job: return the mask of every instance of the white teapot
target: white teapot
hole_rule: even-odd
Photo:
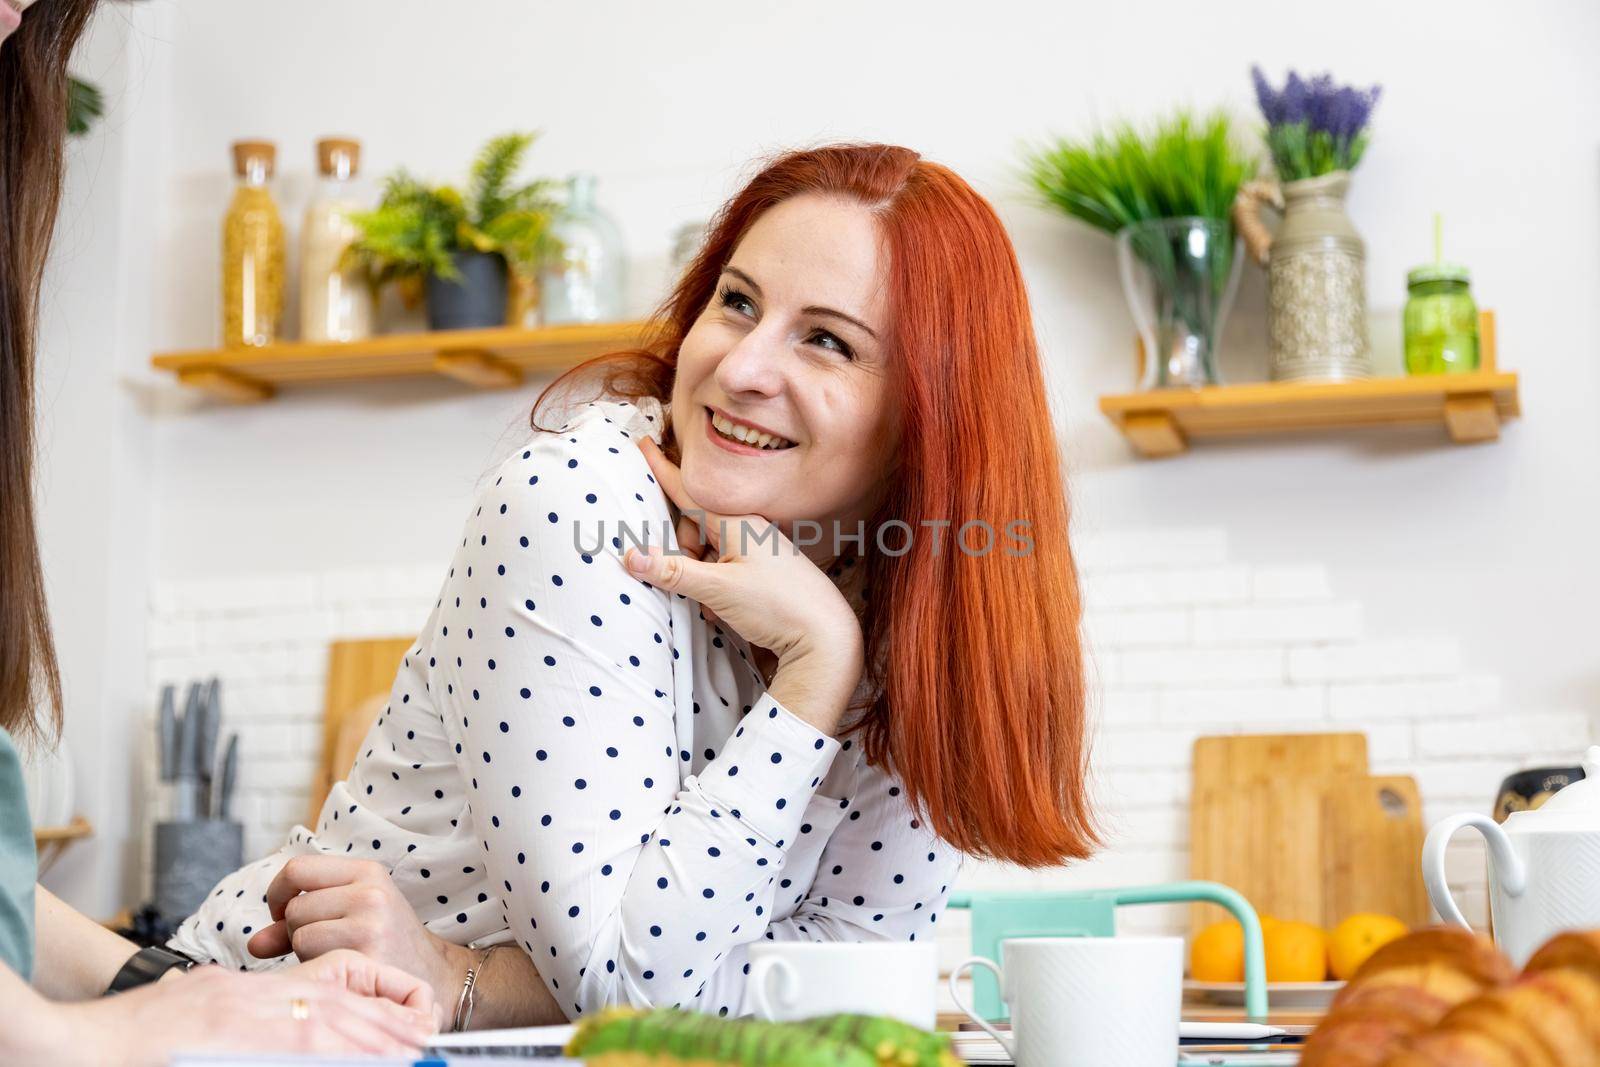
[[[1489,846],[1490,900],[1494,939],[1518,969],[1547,939],[1564,930],[1600,928],[1600,746],[1591,746],[1581,760],[1586,777],[1561,789],[1538,809],[1513,812],[1501,826],[1486,814],[1464,813],[1445,818],[1430,829],[1423,847],[1422,874],[1432,905],[1446,922],[1469,926],[1449,894],[1445,870],[1445,850],[1451,835],[1466,825],[1481,831]]]

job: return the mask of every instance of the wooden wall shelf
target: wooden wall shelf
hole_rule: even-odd
[[[33,832],[40,871],[48,869],[68,846],[73,842],[90,836],[93,832],[92,824],[82,816],[75,816],[69,824],[63,826],[43,827],[35,827]]]
[[[76,816],[69,825],[49,827],[36,827],[33,832],[36,845],[73,840],[89,836],[92,832],[92,825],[83,816]]]
[[[1288,432],[1400,425],[1440,425],[1457,444],[1497,440],[1502,421],[1521,415],[1518,375],[1496,370],[1493,311],[1483,311],[1480,326],[1480,370],[1476,372],[1327,383],[1263,382],[1192,389],[1166,389],[1100,397],[1099,406],[1142,456],[1153,458],[1183,454],[1194,440]]]
[[[378,378],[445,377],[480,388],[501,388],[519,385],[526,375],[564,370],[590,357],[638,345],[643,336],[644,322],[560,325],[535,329],[513,327],[384,335],[361,341],[344,343],[286,343],[260,347],[178,351],[154,355],[151,366],[175,374],[179,383],[237,403],[270,400],[282,386],[303,387]]]

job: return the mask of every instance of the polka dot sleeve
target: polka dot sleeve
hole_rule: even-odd
[[[761,938],[779,941],[830,941],[919,940],[936,937],[940,916],[961,863],[961,854],[942,841],[912,812],[895,777],[859,761],[851,795],[840,799],[842,816],[823,848],[812,880],[797,883],[779,871],[774,908],[795,905],[787,917],[768,924]],[[735,1015],[753,1010],[746,998],[745,945],[734,949],[702,994],[705,1009],[719,1011],[725,1006]],[[848,740],[846,756],[858,756],[858,743]]]
[[[654,531],[670,530],[665,501],[627,433],[607,426],[617,443],[601,448],[575,435],[542,435],[504,465],[467,524],[443,593],[428,685],[467,787],[468,810],[507,923],[569,1018],[615,1003],[689,1005],[736,945],[761,936],[767,921],[758,893],[768,889],[810,799],[840,747],[767,697],[757,700],[721,751],[691,774],[690,666],[681,659],[689,617],[686,604],[626,574],[608,529],[595,541],[596,520],[648,523]],[[576,538],[570,519],[585,520]]]

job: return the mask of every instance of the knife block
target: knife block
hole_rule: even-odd
[[[178,922],[196,911],[209,891],[225,876],[243,865],[243,828],[241,823],[230,820],[159,821],[156,825],[155,868],[156,872],[155,905],[162,917]]]

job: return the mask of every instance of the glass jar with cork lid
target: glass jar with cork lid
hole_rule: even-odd
[[[350,216],[362,207],[355,193],[354,180],[359,162],[360,144],[355,139],[328,137],[315,142],[320,181],[308,206],[301,234],[300,280],[301,340],[347,342],[366,338],[373,332],[374,294],[360,271],[342,266],[344,252],[359,233]]]
[[[276,151],[273,142],[243,139],[232,144],[235,172],[239,181],[224,221],[222,279],[224,347],[265,346],[278,341],[284,301],[284,233],[280,215],[267,185],[274,172]]]

